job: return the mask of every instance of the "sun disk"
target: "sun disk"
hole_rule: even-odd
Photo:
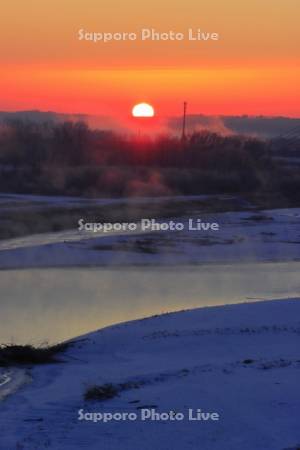
[[[133,107],[132,112],[133,117],[153,117],[154,115],[154,109],[150,104],[144,103],[139,103]]]

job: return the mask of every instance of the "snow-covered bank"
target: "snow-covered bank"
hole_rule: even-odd
[[[141,233],[140,229],[134,232],[114,233],[109,234],[72,230],[28,236],[21,238],[0,241],[0,269],[6,269],[32,267],[116,266],[135,265],[170,265],[212,263],[234,263],[268,261],[291,261],[300,259],[300,245],[299,230],[300,208],[285,209],[258,211],[254,213],[244,212],[229,212],[201,215],[202,221],[209,223],[215,222],[219,224],[219,231],[190,231],[187,226],[181,231],[157,231]],[[186,224],[190,218],[197,219],[198,215],[194,212],[190,217],[179,217],[171,219]]]
[[[151,449],[164,450],[184,449],[219,450],[271,450],[296,449],[300,444],[300,432],[298,420],[300,412],[299,371],[300,299],[294,299],[198,309],[163,315],[114,326],[80,337],[63,357],[65,363],[37,367],[32,370],[33,382],[6,399],[0,413],[2,428],[1,449],[50,450],[104,449],[119,450]],[[128,412],[137,413],[143,408],[153,408],[160,412],[173,411],[186,413],[189,408],[219,413],[220,421],[143,421],[112,421],[107,423],[78,420],[80,409],[90,412]],[[88,386],[126,383],[130,387],[117,397],[103,402],[84,401],[84,394]]]
[[[13,368],[15,369],[3,369],[3,371],[0,370],[0,401],[4,399],[8,396],[13,394],[25,384],[29,382],[31,379],[29,375],[28,371],[18,368],[19,369]]]

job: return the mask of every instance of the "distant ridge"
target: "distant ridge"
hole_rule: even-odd
[[[198,131],[202,129],[205,129],[222,134],[226,134],[230,133],[250,135],[265,138],[270,138],[279,136],[289,132],[293,127],[300,127],[300,118],[293,118],[281,116],[274,117],[262,116],[250,116],[246,115],[236,116],[224,116],[226,115],[213,116],[201,114],[187,115],[187,126],[188,132]],[[92,115],[77,113],[73,114],[59,113],[52,111],[25,110],[13,112],[0,111],[0,122],[11,120],[16,120],[29,121],[37,123],[52,122],[77,121],[83,121],[88,123],[91,128],[110,129],[116,131],[126,129],[126,126],[111,116],[99,115]],[[176,133],[180,132],[182,124],[182,118],[176,116],[165,118],[164,125],[165,130]]]

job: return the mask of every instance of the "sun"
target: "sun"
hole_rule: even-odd
[[[154,108],[149,104],[147,103],[141,103],[137,104],[133,107],[132,112],[133,117],[153,117],[155,114]]]

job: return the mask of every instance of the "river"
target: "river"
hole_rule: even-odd
[[[0,310],[1,321],[0,336],[1,343],[41,344],[47,342],[51,343],[74,337],[114,323],[166,312],[191,308],[276,298],[300,297],[300,262],[278,262],[276,263],[261,263],[221,265],[216,264],[174,267],[78,268],[4,270],[0,272],[1,299]]]

